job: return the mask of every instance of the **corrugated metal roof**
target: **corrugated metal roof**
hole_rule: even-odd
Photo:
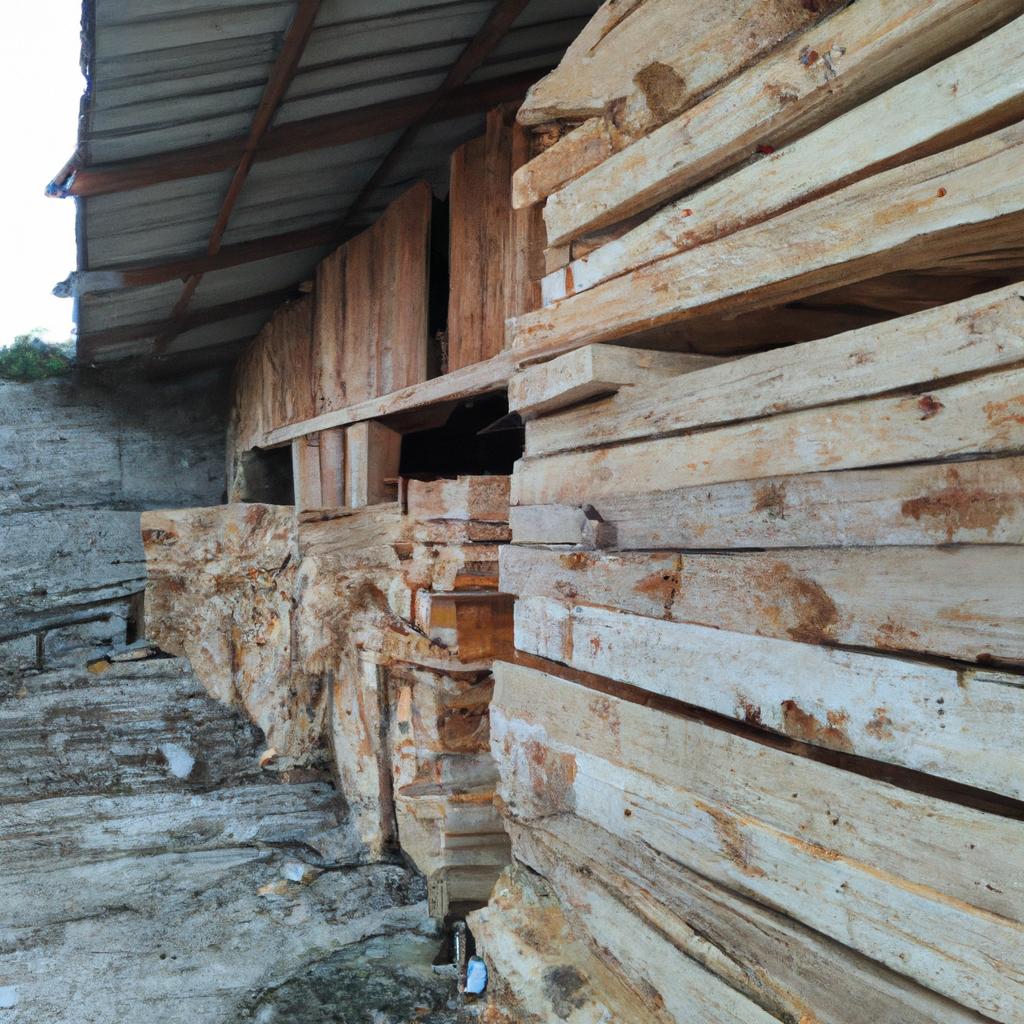
[[[295,1],[219,0],[85,0],[84,60],[90,84],[81,121],[76,173],[137,167],[140,160],[170,161],[195,146],[221,146],[246,137],[296,8]],[[181,278],[126,288],[116,272],[204,255],[241,149],[236,156],[205,165],[204,173],[79,198],[78,324],[80,354],[97,361],[149,353],[183,292]],[[273,121],[273,128],[427,94],[440,87],[448,71],[494,10],[494,0],[323,0],[295,74]],[[223,241],[226,247],[338,222],[402,132],[383,120],[380,136],[363,129],[356,140],[256,161],[239,197]],[[305,281],[331,246],[321,238],[317,245],[205,273],[188,307],[189,320],[167,348],[167,356],[198,347],[234,346],[255,334],[272,310],[258,307],[263,298]],[[523,73],[534,79],[553,67],[601,0],[532,0],[462,90]],[[425,176],[440,194],[446,188],[449,155],[457,145],[483,131],[483,109],[466,114],[462,99],[449,118],[424,125],[348,233],[364,227],[411,181]]]

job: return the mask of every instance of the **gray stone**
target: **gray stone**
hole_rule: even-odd
[[[309,773],[287,782],[285,773],[261,772],[256,759],[263,737],[236,712],[207,697],[183,660],[158,659],[113,665],[99,676],[82,670],[29,674],[0,683],[0,873],[4,888],[0,930],[0,985],[17,985],[17,1003],[4,1011],[4,1024],[115,1024],[142,1019],[149,1024],[217,1024],[245,1017],[252,1007],[271,1012],[277,992],[297,992],[325,971],[314,966],[339,952],[359,977],[395,969],[392,991],[432,999],[442,1009],[452,992],[419,986],[440,943],[427,914],[423,879],[402,865],[357,863],[360,847],[341,797],[330,783]],[[306,885],[280,878],[285,862],[298,859],[324,870]],[[173,770],[177,747],[196,760],[188,775]]]
[[[145,589],[145,567],[139,527],[139,512],[151,508],[215,504],[223,498],[226,402],[216,399],[223,394],[224,376],[207,374],[156,388],[119,377],[91,376],[81,382],[54,379],[30,384],[0,383],[0,552],[0,673],[20,671],[26,664],[23,647],[11,648],[9,642],[43,632],[50,633],[43,645],[44,666],[67,664],[92,650],[89,627],[99,628],[98,642],[125,642],[126,598]]]

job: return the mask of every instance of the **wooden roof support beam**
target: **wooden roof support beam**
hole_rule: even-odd
[[[298,288],[286,288],[197,310],[187,314],[177,325],[180,334],[208,324],[224,321],[262,310],[275,308],[299,295]],[[159,337],[176,325],[173,318],[140,324],[115,327],[85,335],[79,339],[78,352],[80,359],[90,360],[105,349],[137,340]]]
[[[234,209],[252,167],[257,152],[293,80],[303,53],[311,35],[322,0],[298,0],[296,10],[285,36],[252,121],[245,147],[219,211],[208,242],[208,255],[216,256],[219,251]],[[202,274],[190,276],[186,281],[180,298],[173,310],[170,327],[154,341],[153,354],[158,355],[165,351],[181,331],[187,309],[202,279]]]
[[[347,225],[365,206],[370,197],[383,183],[402,155],[415,139],[421,127],[430,120],[438,105],[466,82],[504,37],[514,22],[528,5],[529,0],[496,0],[493,9],[482,27],[468,44],[453,65],[421,115],[410,123],[367,181],[342,218],[342,226]]]
[[[441,101],[436,100],[436,91],[287,123],[267,130],[255,161],[271,160],[366,139],[404,128],[413,122],[434,123],[483,112],[498,104],[521,99],[529,87],[545,72],[543,67],[455,89]],[[47,192],[52,197],[89,197],[122,192],[225,170],[237,164],[245,151],[247,137],[239,137],[113,164],[84,167],[71,160],[48,187]]]
[[[131,287],[139,287],[186,279],[193,275],[224,269],[269,258],[286,253],[330,246],[341,241],[337,222],[332,222],[222,247],[214,257],[204,253],[157,264],[81,271],[72,274],[68,281],[58,287],[59,294],[76,296]]]

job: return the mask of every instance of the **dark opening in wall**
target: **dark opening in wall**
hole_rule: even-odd
[[[428,289],[428,378],[436,377],[448,372],[447,331],[450,280],[449,249],[449,239],[450,233],[448,201],[435,198],[433,204],[430,234]]]
[[[404,476],[437,476],[511,474],[515,461],[522,456],[524,448],[524,430],[517,417],[509,417],[507,395],[502,392],[462,401],[451,413],[444,424],[438,427],[404,434],[402,438],[400,473]]]
[[[244,502],[289,505],[295,502],[294,494],[293,471],[290,444],[280,448],[264,450],[253,449],[241,454],[236,473],[237,479],[236,490],[239,500]]]

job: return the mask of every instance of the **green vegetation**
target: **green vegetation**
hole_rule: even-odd
[[[11,346],[0,349],[0,380],[28,382],[69,375],[73,364],[73,344],[69,342],[58,344],[47,343],[35,333],[17,336]]]

